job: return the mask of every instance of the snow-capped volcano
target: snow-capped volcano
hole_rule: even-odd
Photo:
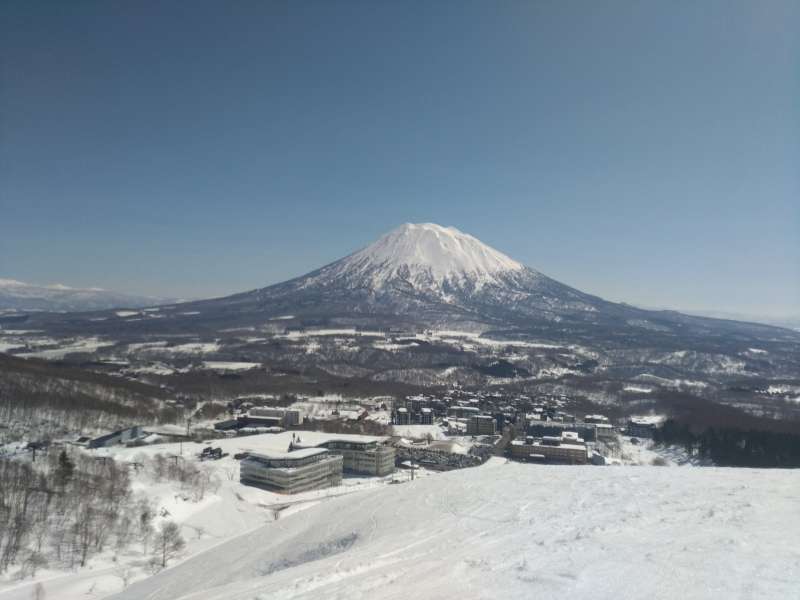
[[[444,227],[431,223],[413,224],[407,223],[386,234],[369,246],[340,261],[336,267],[342,272],[369,274],[373,287],[380,288],[387,282],[400,278],[418,286],[430,284],[459,283],[468,280],[479,286],[487,282],[497,282],[500,275],[525,269],[524,265],[453,227]]]
[[[488,285],[499,285],[509,277],[531,270],[504,254],[453,227],[445,227],[431,223],[412,224],[407,223],[389,232],[370,245],[322,269],[306,281],[306,285],[323,284],[346,281],[355,286],[380,292],[390,287],[409,287],[419,292],[434,293],[457,289],[479,290]]]
[[[756,339],[794,335],[764,326],[704,319],[666,311],[649,311],[610,302],[566,285],[516,261],[456,228],[427,223],[401,225],[362,249],[295,279],[226,297],[161,307],[158,319],[126,321],[115,317],[102,320],[53,319],[59,330],[83,334],[128,331],[157,333],[169,325],[171,332],[228,331],[244,328],[309,327],[348,325],[367,328],[499,330],[543,340],[610,344],[621,347],[660,337],[665,344],[683,338],[682,347],[691,347],[696,339],[707,345],[711,335],[723,340],[730,335]],[[30,320],[31,327],[47,328],[49,316]]]

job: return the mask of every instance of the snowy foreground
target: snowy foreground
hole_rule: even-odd
[[[203,464],[215,473],[220,486],[197,502],[169,481],[153,481],[145,468],[133,476],[135,493],[146,493],[155,507],[180,525],[188,547],[167,569],[155,575],[144,567],[146,559],[136,543],[112,560],[113,551],[93,558],[87,568],[74,571],[42,571],[33,579],[0,582],[0,600],[144,599],[391,598],[555,598],[560,596],[622,599],[647,598],[794,598],[800,586],[800,521],[796,516],[800,491],[800,471],[630,466],[593,467],[525,465],[494,458],[481,467],[440,474],[422,471],[416,481],[408,482],[408,471],[388,478],[345,478],[341,487],[284,496],[238,484],[238,462],[230,456]],[[290,433],[218,440],[226,452],[281,450],[288,444]],[[136,448],[115,448],[110,452],[120,462],[178,451],[176,443]],[[304,441],[318,443],[330,435],[304,431]],[[184,444],[185,461],[203,446]],[[387,485],[393,479],[407,483]]]
[[[605,598],[795,598],[800,584],[800,522],[796,513],[800,498],[800,472],[780,470],[662,468],[652,467],[547,467],[517,464],[494,458],[487,465],[334,499],[253,530],[134,585],[113,598],[143,600],[147,599],[388,598],[534,598],[578,597]]]

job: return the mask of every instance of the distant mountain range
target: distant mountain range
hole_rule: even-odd
[[[0,310],[25,312],[32,311],[66,312],[77,311],[92,311],[109,309],[119,307],[129,307],[136,308],[175,301],[167,298],[152,297],[119,293],[98,288],[74,288],[59,284],[49,285],[32,284],[11,279],[0,279]]]
[[[681,310],[686,314],[701,316],[712,318],[761,323],[800,331],[800,314],[794,316],[790,315],[780,317],[750,314],[726,311],[698,310]]]

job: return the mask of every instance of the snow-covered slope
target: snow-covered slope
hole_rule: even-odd
[[[444,227],[432,223],[412,224],[407,223],[386,234],[372,244],[322,270],[317,276],[309,278],[308,285],[345,279],[377,291],[400,280],[420,291],[433,292],[441,291],[445,286],[482,288],[487,283],[501,283],[506,276],[526,269],[522,264],[453,227]]]
[[[307,307],[317,314],[320,308],[330,313],[343,310],[364,315],[394,315],[424,322],[444,323],[467,316],[493,320],[511,315],[526,316],[533,314],[551,320],[553,310],[586,314],[596,310],[595,304],[603,301],[562,284],[488,246],[477,239],[454,228],[429,223],[401,225],[361,250],[310,273],[283,283],[230,297],[239,309],[255,300],[261,307],[275,305],[291,298],[289,304]]]
[[[406,599],[411,598],[563,598],[628,599],[789,598],[797,594],[800,524],[795,514],[800,495],[800,472],[787,470],[708,469],[640,467],[547,467],[508,463],[495,458],[486,465],[333,500],[259,528],[133,586],[115,597],[121,600],[228,600],[342,598]]]
[[[35,311],[78,311],[101,310],[119,307],[128,307],[135,308],[163,303],[170,300],[162,298],[124,294],[98,288],[75,288],[60,284],[42,285],[27,283],[11,279],[0,279],[0,310]]]

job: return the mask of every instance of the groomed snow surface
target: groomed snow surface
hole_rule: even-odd
[[[800,490],[800,471],[699,468],[671,469],[652,467],[552,467],[517,464],[494,458],[486,465],[334,499],[254,530],[129,587],[114,598],[137,600],[252,600],[296,598],[546,598],[573,597],[605,599],[673,598],[796,598],[800,568],[800,519],[796,519]]]

